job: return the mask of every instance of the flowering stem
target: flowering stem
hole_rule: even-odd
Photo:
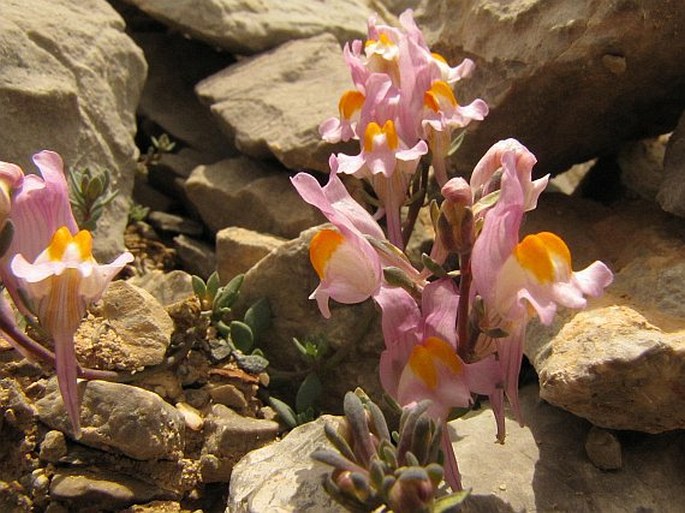
[[[460,271],[459,298],[457,320],[458,354],[464,361],[469,362],[473,347],[469,340],[468,331],[469,305],[470,288],[472,280],[471,265],[471,252],[460,254]]]
[[[428,175],[428,166],[422,166],[418,188],[418,193],[414,200],[410,205],[406,220],[402,232],[402,238],[405,248],[407,244],[412,233],[421,208],[424,202],[426,194]]]

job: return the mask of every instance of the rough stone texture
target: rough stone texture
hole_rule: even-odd
[[[276,362],[279,369],[292,369],[301,366],[301,357],[291,340],[295,336],[299,341],[325,339],[334,353],[340,351],[344,353],[344,357],[339,364],[327,370],[327,377],[324,381],[323,406],[330,411],[340,411],[345,393],[361,385],[374,400],[380,399],[381,391],[378,375],[378,360],[383,347],[379,312],[370,300],[356,305],[344,305],[331,301],[331,319],[324,319],[315,302],[307,298],[318,285],[319,280],[309,261],[309,243],[312,236],[322,227],[316,227],[302,233],[299,238],[285,243],[261,260],[247,272],[235,308],[235,312],[243,312],[259,298],[264,297],[268,300],[272,313],[272,325],[263,335],[260,345],[272,362]]]
[[[134,32],[132,37],[144,52],[149,66],[148,77],[143,90],[139,107],[139,114],[152,121],[168,134],[177,145],[187,145],[202,152],[205,158],[213,162],[237,152],[217,127],[208,109],[199,102],[194,92],[194,87],[197,82],[234,62],[232,57],[224,53],[220,53],[196,41],[191,41],[178,34],[168,34],[157,32],[142,32]]]
[[[616,435],[606,430],[593,426],[589,432],[585,444],[585,448],[587,456],[596,467],[603,470],[619,470],[622,466],[622,455],[621,444]]]
[[[325,437],[323,429],[325,423],[334,423],[339,418],[324,415],[313,422],[305,424],[294,429],[280,441],[252,452],[239,461],[233,470],[226,513],[257,513],[261,512],[280,513],[318,513],[324,511],[330,513],[343,513],[348,511],[331,499],[324,490],[321,482],[330,467],[310,459],[310,454],[317,448],[331,446]]]
[[[247,453],[275,439],[281,427],[276,421],[244,417],[223,405],[215,404],[205,419],[204,430],[205,440],[202,450],[201,469],[204,482],[210,482],[227,481],[236,462]]]
[[[625,446],[624,468],[619,472],[602,472],[586,459],[583,449],[584,439],[590,427],[587,422],[537,399],[537,387],[531,386],[522,391],[522,405],[527,427],[521,428],[509,419],[507,427],[508,433],[505,445],[495,444],[495,424],[491,412],[486,409],[450,423],[453,443],[465,487],[472,489],[472,496],[462,510],[466,513],[575,512],[628,513],[643,512],[678,513],[685,508],[685,498],[682,493],[682,459],[685,455],[685,435],[681,432],[656,436],[642,435]],[[235,466],[231,480],[227,513],[295,512],[309,513],[346,511],[331,500],[319,484],[330,468],[312,460],[309,456],[313,450],[328,445],[323,433],[323,423],[336,421],[337,417],[323,416],[316,421],[296,428],[279,442],[250,453]]]
[[[181,234],[173,238],[173,245],[179,260],[184,268],[190,273],[197,275],[206,280],[216,269],[216,258],[213,246],[205,241],[186,236]]]
[[[682,432],[655,436],[641,435],[625,445],[623,470],[616,472],[604,472],[594,466],[586,457],[583,447],[589,427],[587,422],[537,399],[537,387],[531,386],[521,390],[523,415],[527,426],[521,429],[513,420],[508,422],[506,443],[502,445],[494,443],[495,430],[492,412],[485,410],[450,423],[455,432],[452,437],[465,487],[472,487],[473,496],[464,513],[571,512],[629,513],[648,512],[676,513],[685,509],[685,497],[682,493],[682,459],[685,455],[685,437]]]
[[[190,0],[127,0],[155,18],[193,37],[238,54],[251,54],[267,50],[286,42],[327,32],[335,35],[342,42],[355,38],[360,38],[365,32],[367,18],[373,12],[367,3],[360,0],[322,0],[315,2],[304,0],[290,0],[286,3],[275,0],[206,0],[201,6]]]
[[[80,416],[82,435],[78,442],[103,450],[118,452],[137,460],[167,459],[176,460],[182,456],[185,426],[183,417],[178,410],[161,399],[157,394],[125,384],[94,380],[80,382],[81,407]],[[36,402],[39,417],[42,422],[71,436],[71,428],[55,378],[48,382],[45,396]]]
[[[653,205],[642,202],[625,202],[612,210],[592,209],[592,203],[556,196],[546,196],[540,203],[540,208],[528,218],[525,230],[532,232],[548,229],[562,234],[574,254],[574,269],[580,269],[596,258],[604,259],[616,273],[614,282],[602,299],[590,301],[590,309],[576,313],[563,310],[549,328],[534,322],[529,327],[525,351],[538,372],[543,398],[605,428],[638,430],[654,433],[685,427],[685,415],[683,411],[685,370],[685,232],[678,220],[661,212]]]
[[[216,240],[217,270],[221,279],[222,283],[226,283],[236,275],[246,272],[262,258],[284,243],[284,239],[238,227],[230,227],[221,230],[217,233]]]
[[[57,471],[50,482],[50,499],[68,501],[72,504],[81,508],[96,508],[101,511],[123,508],[135,503],[145,503],[155,499],[173,498],[171,494],[153,485],[131,477],[108,472],[102,472],[98,473],[78,471]]]
[[[95,239],[95,249],[99,259],[108,260],[123,249],[123,233],[126,222],[137,153],[133,138],[135,127],[135,110],[146,75],[146,65],[142,53],[125,34],[123,21],[105,0],[86,0],[77,4],[67,0],[38,0],[34,1],[8,0],[3,2],[0,20],[0,47],[3,51],[0,67],[0,154],[2,160],[19,163],[26,172],[35,171],[30,156],[42,149],[51,149],[61,153],[67,168],[103,168],[109,170],[119,195],[100,220]]]
[[[456,96],[464,104],[479,96],[490,104],[491,110],[485,121],[474,126],[456,155],[460,171],[469,172],[488,147],[500,138],[516,137],[532,150],[539,160],[538,172],[557,172],[616,148],[623,141],[658,135],[672,130],[685,103],[685,75],[681,57],[685,49],[685,39],[681,35],[685,12],[678,1],[653,2],[586,0],[574,2],[549,2],[545,0],[524,0],[513,2],[485,0],[422,0],[416,17],[434,51],[441,53],[451,64],[469,56],[477,65],[473,77],[458,83]]]
[[[328,157],[337,148],[321,140],[317,128],[322,121],[337,114],[337,106],[341,94],[352,87],[348,69],[344,63],[340,46],[333,36],[327,34],[287,43],[268,53],[240,62],[204,80],[197,85],[196,90],[202,101],[209,105],[223,130],[231,137],[235,137],[235,145],[244,153],[259,159],[273,155],[290,169],[308,168],[328,172]]]
[[[139,277],[134,277],[128,280],[128,282],[145,290],[151,294],[157,301],[165,307],[174,303],[185,300],[194,295],[191,280],[191,276],[186,271],[176,270],[167,273],[160,270],[154,270]]]
[[[669,139],[667,135],[628,143],[621,148],[617,156],[617,162],[621,170],[621,183],[642,198],[647,200],[654,201],[663,182],[664,158],[667,144]]]
[[[657,196],[657,200],[664,210],[668,211],[681,217],[685,217],[685,114],[681,116],[676,128],[669,141],[664,158],[663,180]]]
[[[80,326],[75,338],[78,353],[91,366],[99,365],[105,368],[119,370],[140,370],[144,367],[160,364],[163,360],[174,328],[173,322],[160,303],[148,292],[126,281],[120,280],[111,283],[99,303],[91,308],[91,312]]]
[[[289,180],[287,174],[268,164],[243,157],[233,159],[226,159],[213,165],[201,166],[195,169],[186,183],[186,190],[205,223],[212,232],[216,232],[228,226],[238,226],[260,232],[291,238],[297,237],[301,231],[321,222],[323,218],[314,208],[302,201]]]

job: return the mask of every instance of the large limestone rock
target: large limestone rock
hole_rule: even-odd
[[[638,511],[678,513],[685,508],[685,498],[682,493],[682,461],[685,440],[682,432],[655,436],[646,435],[623,446],[623,468],[617,472],[605,472],[594,466],[585,455],[583,449],[590,427],[587,422],[538,400],[536,386],[522,390],[522,410],[528,426],[521,428],[509,419],[507,439],[505,445],[495,444],[495,425],[492,413],[485,409],[450,423],[451,436],[465,486],[473,493],[461,510],[467,513],[551,512],[555,511],[574,512],[631,513]],[[232,475],[227,513],[259,513],[263,512],[296,513],[341,512],[346,510],[330,499],[319,483],[331,468],[311,460],[310,455],[315,449],[329,445],[323,434],[323,423],[334,422],[339,418],[323,416],[314,422],[296,428],[280,441],[248,454],[235,467]]]
[[[353,85],[343,58],[340,45],[332,35],[326,34],[307,39],[289,42],[270,52],[241,62],[205,79],[197,85],[196,90],[202,101],[210,106],[222,129],[235,140],[236,146],[244,153],[256,158],[276,157],[289,169],[308,168],[328,172],[328,157],[336,147],[322,141],[318,133],[318,126],[324,120],[337,114],[339,96]]]
[[[238,226],[260,232],[267,233],[287,238],[294,238],[303,230],[321,222],[322,218],[315,209],[303,202],[290,182],[287,174],[266,163],[242,157],[223,160],[212,165],[200,166],[194,170],[185,185],[188,196],[197,209],[204,222],[212,232],[216,232],[228,226]]]
[[[685,234],[678,220],[660,212],[656,206],[642,202],[627,203],[617,206],[613,212],[570,198],[546,196],[529,219],[525,229],[531,233],[545,229],[561,233],[569,244],[575,260],[574,269],[580,269],[598,257],[607,262],[617,275],[603,298],[591,301],[589,309],[578,313],[562,311],[551,327],[544,327],[536,323],[530,324],[526,345],[526,353],[540,375],[541,397],[603,427],[636,430],[654,433],[685,427],[682,384],[685,378]]]
[[[178,460],[182,455],[185,438],[185,425],[183,417],[179,411],[155,393],[130,385],[95,380],[79,382],[79,391],[81,398],[80,418],[82,429],[82,435],[79,441],[86,445],[109,451],[118,452],[137,460],[163,459]],[[52,428],[71,434],[71,430],[56,380],[52,378],[48,384],[45,396],[36,402],[39,419]]]
[[[367,18],[374,11],[362,0],[326,0],[313,2],[306,0],[291,0],[284,2],[277,0],[206,0],[200,3],[190,0],[126,0],[151,16],[190,36],[237,54],[251,54],[268,50],[286,42],[325,33],[334,34],[341,42],[362,36],[365,32]]]
[[[331,513],[344,513],[347,509],[338,504],[327,495],[321,483],[329,467],[310,458],[311,453],[318,448],[331,446],[324,436],[324,424],[338,422],[338,417],[322,416],[315,421],[295,428],[282,440],[251,452],[239,461],[233,470],[226,513],[290,512],[305,513],[316,513],[324,511]]]
[[[226,283],[239,274],[246,272],[262,258],[285,242],[284,239],[238,227],[228,227],[218,232],[216,238],[217,270],[222,283]]]
[[[681,64],[685,41],[681,34],[685,12],[677,2],[652,2],[585,0],[574,2],[549,2],[542,0],[507,2],[487,0],[424,0],[418,10],[418,23],[425,30],[429,44],[453,64],[468,56],[477,63],[474,76],[457,84],[456,96],[462,103],[481,96],[492,108],[485,121],[474,126],[457,153],[459,169],[468,173],[490,144],[505,137],[515,136],[533,151],[539,160],[538,172],[556,172],[616,148],[621,141],[665,133],[674,127],[685,102],[685,73]]]
[[[137,154],[133,139],[135,128],[135,111],[146,74],[146,65],[142,53],[124,32],[124,22],[105,0],[87,0],[77,3],[67,0],[39,0],[33,1],[3,0],[0,18],[0,46],[4,54],[0,62],[0,160],[19,163],[27,172],[34,170],[30,155],[42,149],[52,149],[62,154],[67,169],[102,168],[110,171],[114,187],[120,194],[100,220],[95,240],[96,250],[100,257],[107,260],[123,248],[123,237]]]

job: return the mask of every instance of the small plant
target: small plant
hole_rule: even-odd
[[[318,402],[323,392],[321,377],[326,375],[328,371],[338,365],[344,356],[344,351],[339,351],[331,355],[331,349],[325,337],[311,337],[302,341],[293,337],[293,343],[297,350],[304,367],[301,371],[285,372],[271,368],[270,373],[274,378],[286,378],[290,381],[297,379],[302,379],[296,394],[294,408],[283,401],[270,397],[269,402],[286,424],[292,428],[315,419],[319,415]]]
[[[252,372],[262,372],[269,364],[261,350],[255,347],[258,337],[269,327],[271,320],[271,311],[267,300],[263,298],[257,301],[248,308],[242,320],[232,319],[232,306],[238,297],[244,278],[243,274],[236,276],[226,286],[220,286],[218,274],[214,272],[205,283],[199,276],[192,276],[193,289],[200,301],[203,314],[209,317],[211,325],[225,342],[240,366]]]
[[[102,169],[94,170],[86,169],[72,170],[69,174],[70,201],[73,214],[79,227],[86,230],[94,231],[98,220],[101,216],[105,207],[113,201],[119,192],[110,190],[110,171]]]
[[[442,426],[434,421],[427,413],[430,403],[423,401],[403,408],[398,431],[390,434],[381,409],[359,388],[354,392],[348,392],[344,399],[344,418],[339,429],[326,425],[324,434],[337,451],[329,449],[318,449],[312,454],[312,458],[333,467],[333,472],[325,477],[324,488],[337,501],[353,511],[379,511],[399,513],[444,513],[456,511],[468,494],[465,490],[438,498],[439,485],[443,478],[441,442]]]
[[[168,134],[162,133],[158,138],[151,135],[151,144],[148,148],[146,153],[142,155],[138,163],[138,171],[145,175],[149,167],[158,164],[163,154],[172,152],[176,146],[176,142],[172,141]]]
[[[128,216],[129,220],[129,223],[136,223],[144,220],[147,216],[149,214],[150,208],[137,203],[133,202],[130,207]]]

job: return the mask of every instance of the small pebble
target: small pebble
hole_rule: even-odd
[[[590,430],[587,437],[585,445],[586,454],[591,462],[598,468],[602,470],[617,470],[622,468],[622,452],[620,443],[615,435],[609,431],[593,426]]]
[[[41,444],[40,449],[39,456],[41,460],[51,463],[56,463],[67,454],[67,447],[65,437],[61,431],[56,430],[52,430],[47,432]]]

